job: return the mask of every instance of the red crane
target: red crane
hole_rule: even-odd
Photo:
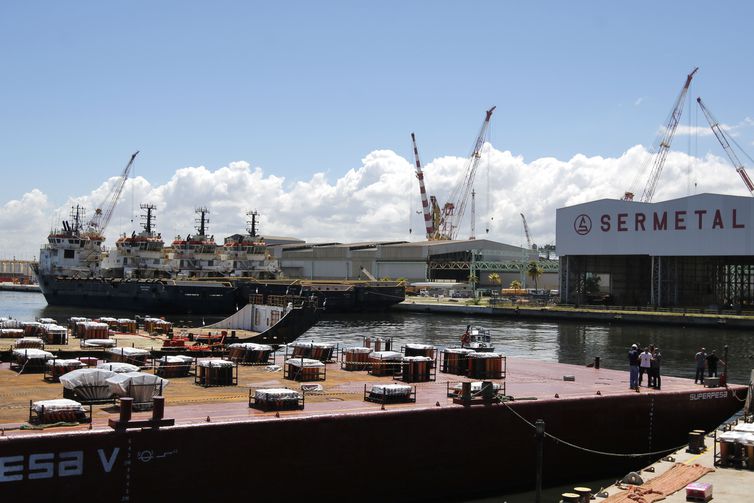
[[[655,142],[652,149],[656,153],[651,171],[641,197],[641,202],[651,202],[671,144],[674,135],[681,116],[684,104],[684,100],[687,93],[694,74],[698,71],[698,66],[688,75],[681,91],[676,100],[667,122],[666,126]],[[628,190],[624,195],[623,200],[630,201],[634,200],[634,193]]]
[[[703,103],[700,97],[698,97],[697,102],[702,110],[708,121],[712,130],[742,179],[749,192],[754,196],[754,184],[745,170],[743,165],[732,148],[728,140],[725,132],[721,129],[718,121],[710,113]]]
[[[416,176],[419,182],[426,233],[427,240],[434,239],[437,221],[439,218],[439,208],[435,197],[431,195],[432,203],[431,210],[424,182],[424,175],[422,171],[419,155],[414,133],[411,134],[415,160],[416,172]]]

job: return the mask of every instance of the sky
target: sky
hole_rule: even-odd
[[[101,208],[133,152],[140,151],[107,231],[110,245],[118,234],[138,229],[140,202],[157,204],[157,228],[168,238],[193,232],[195,207],[210,208],[210,231],[218,239],[243,229],[248,210],[260,211],[262,234],[299,237],[308,241],[419,240],[423,237],[418,184],[414,176],[410,132],[416,133],[429,192],[443,202],[460,181],[486,109],[497,106],[476,178],[476,236],[517,245],[524,242],[520,213],[525,213],[534,243],[554,243],[556,208],[596,199],[620,197],[629,188],[640,192],[648,177],[652,147],[689,72],[698,66],[679,127],[655,194],[655,201],[704,192],[748,195],[695,103],[698,95],[745,152],[754,153],[753,46],[749,39],[754,5],[747,2],[518,2],[380,1],[195,2],[187,1],[72,2],[11,0],[0,3],[0,231],[0,258],[31,258],[74,203]],[[750,172],[752,161],[738,153]],[[468,221],[458,235],[468,237]]]

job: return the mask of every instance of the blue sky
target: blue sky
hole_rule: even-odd
[[[165,184],[183,166],[206,166],[212,170],[242,160],[292,184],[322,171],[332,181],[359,167],[370,152],[386,148],[410,160],[410,131],[416,132],[423,160],[468,155],[486,108],[497,105],[491,132],[492,145],[530,162],[550,156],[565,162],[575,155],[618,157],[637,144],[649,146],[667,115],[688,71],[700,66],[692,88],[723,123],[737,125],[754,116],[751,28],[754,8],[747,2],[454,2],[440,1],[320,2],[139,1],[117,2],[36,2],[8,1],[0,3],[0,48],[2,59],[0,90],[1,205],[38,188],[54,206],[89,192],[123,169],[132,151],[141,150],[135,170],[153,184]],[[710,137],[702,137],[689,154],[723,153]],[[754,127],[741,127],[737,141],[754,153]],[[707,126],[695,109],[681,124]],[[677,137],[673,148],[689,152],[689,137]]]

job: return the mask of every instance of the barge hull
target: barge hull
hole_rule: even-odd
[[[343,501],[416,501],[473,497],[533,486],[535,473],[535,433],[527,422],[544,419],[547,432],[558,439],[597,451],[623,453],[627,456],[606,456],[582,451],[547,437],[544,450],[546,485],[576,481],[588,472],[590,477],[609,476],[647,464],[649,457],[631,457],[626,454],[674,449],[686,443],[688,432],[696,428],[709,431],[740,409],[747,388],[742,385],[714,390],[672,392],[515,401],[505,405],[463,407],[455,405],[415,409],[388,408],[381,410],[299,417],[282,413],[282,417],[240,422],[198,424],[161,429],[123,432],[98,431],[0,436],[0,492],[5,498],[66,499],[92,493],[107,501],[212,500],[250,495],[256,499],[288,500],[304,495],[309,499]]]

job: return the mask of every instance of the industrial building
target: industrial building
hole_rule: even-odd
[[[32,261],[27,260],[5,259],[0,259],[0,282],[28,283],[32,281],[34,277],[34,273],[32,269]]]
[[[532,260],[538,260],[538,251],[509,245],[485,239],[471,240],[431,240],[416,242],[394,241],[380,241],[356,243],[292,244],[272,247],[285,275],[291,277],[324,280],[346,280],[378,278],[395,280],[401,278],[410,282],[447,281],[468,283],[473,270],[479,288],[509,285],[514,278],[525,284],[530,283],[522,269]],[[540,261],[543,272],[537,282],[538,288],[557,289],[557,261]],[[499,284],[491,282],[489,275],[497,272],[501,280]]]
[[[720,309],[751,309],[754,303],[754,198],[711,194],[701,194],[657,203],[605,199],[558,209],[556,219],[556,237],[561,269],[560,296],[562,303],[580,304],[598,301],[620,305],[671,307],[716,307]]]

